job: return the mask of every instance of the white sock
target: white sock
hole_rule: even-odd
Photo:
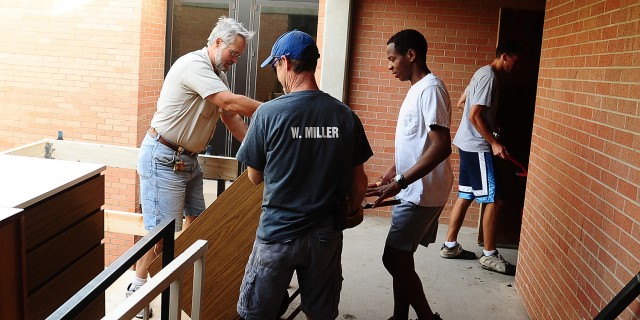
[[[132,283],[132,287],[131,289],[135,291],[147,282],[147,279],[145,278],[139,278],[136,276],[134,276]]]
[[[444,243],[448,248],[452,248],[455,247],[456,243],[457,245],[457,241],[452,241],[454,242],[444,242]]]
[[[488,251],[483,249],[483,254],[486,256],[491,256],[495,254],[497,250],[493,249],[495,250],[492,250]]]

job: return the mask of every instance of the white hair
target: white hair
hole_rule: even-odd
[[[218,20],[217,24],[213,29],[208,39],[207,46],[211,46],[214,42],[216,38],[220,38],[226,44],[232,44],[235,40],[237,36],[241,36],[247,40],[249,40],[254,36],[255,32],[253,31],[248,31],[243,25],[232,18],[229,18],[225,16],[221,16]]]

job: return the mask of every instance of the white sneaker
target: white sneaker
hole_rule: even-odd
[[[516,266],[508,262],[499,254],[497,250],[494,254],[490,256],[485,256],[484,253],[480,259],[479,258],[479,263],[482,268],[504,274],[513,276],[516,272]]]
[[[126,297],[127,298],[133,294],[136,290],[132,290],[131,287],[132,287],[132,283],[130,283],[127,288]],[[144,319],[144,309],[137,314],[136,315],[135,317],[139,319]],[[148,317],[149,319],[152,318],[153,312],[152,308],[150,306],[149,308]]]

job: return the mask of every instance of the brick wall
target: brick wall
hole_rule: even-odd
[[[532,319],[592,319],[640,269],[640,3],[636,1],[547,1],[543,43],[525,208],[518,262],[517,288]],[[640,319],[640,303],[637,298],[620,319]]]
[[[134,1],[117,0],[103,1],[62,1],[44,0],[12,2],[10,7],[1,8],[0,67],[0,150],[6,150],[46,138],[56,138],[58,130],[63,131],[65,140],[80,141],[125,146],[137,146],[148,123],[163,77],[164,28],[166,1],[156,0]],[[136,171],[109,168],[105,171],[107,200],[104,208],[134,212],[136,205]],[[113,235],[106,234],[107,265],[132,243],[133,236],[111,240]]]
[[[409,87],[410,82],[401,82],[394,78],[387,69],[386,42],[395,33],[403,29],[412,28],[424,34],[428,42],[427,64],[431,71],[443,79],[449,91],[454,106],[473,74],[478,68],[491,62],[495,56],[495,48],[497,40],[500,7],[543,10],[545,1],[419,1],[371,0],[356,2],[353,9],[350,84],[348,105],[353,108],[362,120],[375,154],[365,166],[370,181],[373,181],[393,163],[393,156],[395,129],[399,107]],[[451,158],[456,179],[449,202],[442,215],[441,222],[447,222],[453,203],[457,197],[457,175],[459,164],[457,148]],[[465,221],[466,226],[477,226],[479,218],[479,208],[475,203],[468,211]],[[461,110],[454,107],[450,133],[453,139],[461,119]],[[375,214],[389,216],[389,209],[380,209]]]

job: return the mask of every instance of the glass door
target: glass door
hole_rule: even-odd
[[[317,40],[318,12],[318,1],[261,1],[257,0],[255,9],[254,24],[257,34],[255,40],[255,46],[257,54],[257,58],[252,64],[252,69],[256,71],[250,74],[252,80],[249,89],[249,94],[257,100],[262,101],[266,101],[271,100],[280,95],[284,94],[282,88],[277,79],[275,74],[271,68],[260,68],[259,66],[262,62],[270,53],[273,45],[280,35],[284,33],[295,29],[306,32]]]
[[[257,33],[249,43],[243,55],[227,74],[231,91],[265,102],[284,93],[271,68],[259,68],[260,63],[270,54],[271,47],[280,35],[287,31],[296,29],[309,33],[315,40],[317,36],[318,12],[318,0],[168,0],[169,14],[172,18],[168,31],[166,69],[184,54],[206,47],[207,38],[221,15],[235,18],[248,29]],[[223,124],[219,121],[213,139],[209,142],[211,155],[234,157],[240,144],[232,136]]]

